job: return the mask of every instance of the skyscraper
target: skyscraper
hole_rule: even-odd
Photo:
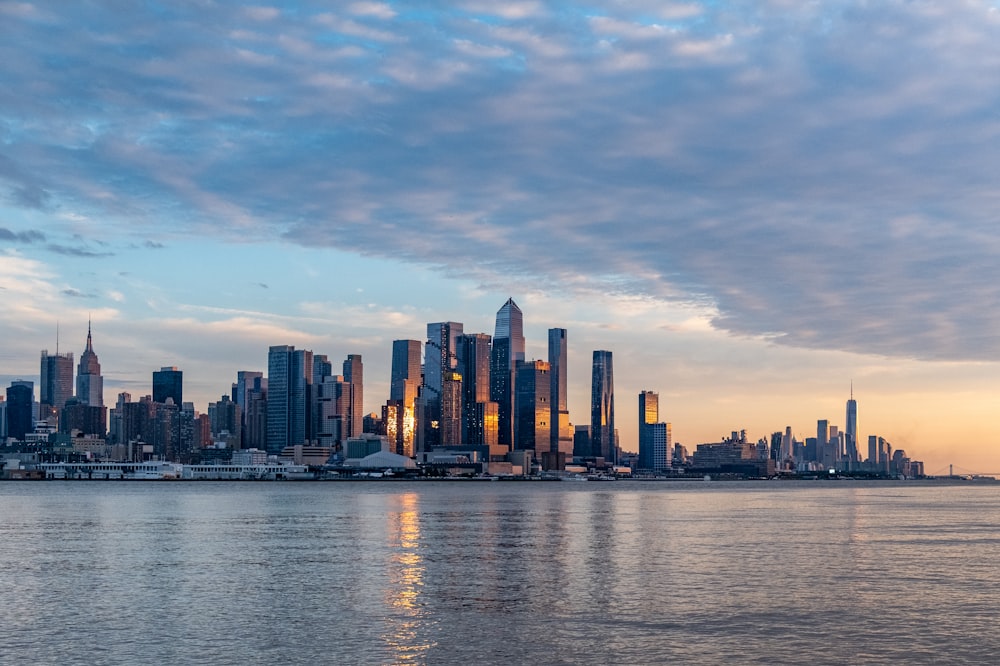
[[[351,388],[348,411],[349,420],[348,425],[348,437],[359,437],[363,431],[363,419],[364,415],[363,404],[363,363],[361,354],[349,354],[343,364],[343,374],[345,382],[349,384]]]
[[[92,406],[103,407],[103,378],[101,374],[101,367],[97,356],[93,349],[90,321],[88,324],[88,330],[85,350],[79,360],[76,383],[76,396],[81,404]]]
[[[41,350],[40,379],[39,420],[49,420],[53,425],[58,425],[58,415],[68,400],[73,394],[74,385],[73,376],[73,355],[70,353],[50,355],[47,350]]]
[[[6,416],[7,424],[6,431],[8,437],[22,442],[26,434],[33,431],[32,405],[33,401],[33,382],[19,380],[13,382],[6,390]]]
[[[497,436],[495,413],[497,408],[490,398],[490,390],[491,336],[484,333],[462,335],[459,339],[458,361],[458,371],[462,378],[462,443],[466,445],[487,446],[496,444]]]
[[[442,443],[441,425],[442,396],[445,385],[445,379],[457,371],[458,359],[457,353],[458,339],[463,333],[463,324],[456,322],[439,322],[427,324],[427,341],[425,346],[423,380],[417,406],[419,436],[418,441],[420,451],[426,451]],[[459,433],[461,426],[459,417]],[[449,395],[449,401],[454,396]]]
[[[313,359],[311,350],[296,350],[293,345],[270,346],[268,357],[267,442],[268,454],[279,454],[284,447],[299,444],[306,444],[311,436],[311,416],[310,391],[312,383]]]
[[[852,383],[850,399],[846,402],[846,431],[845,435],[846,453],[846,458],[850,463],[854,463],[860,460],[860,454],[858,446],[857,421],[857,403],[853,397],[853,385]]]
[[[658,422],[659,418],[658,405],[658,394],[652,391],[644,391],[639,394],[639,415],[638,428],[639,468],[647,470],[657,469],[653,454],[652,429],[648,427]]]
[[[179,409],[183,403],[183,372],[174,367],[170,367],[162,367],[160,371],[153,371],[152,390],[153,403],[165,404],[169,397],[173,402]]]
[[[550,367],[550,378],[551,386],[550,397],[551,419],[551,441],[550,450],[554,452],[562,452],[570,459],[573,454],[573,436],[569,419],[567,382],[568,370],[567,329],[557,328],[551,328],[548,332],[548,360]]]
[[[592,381],[591,426],[592,455],[603,457],[607,462],[617,463],[615,439],[613,370],[613,359],[611,351],[597,350],[593,352]]]
[[[490,398],[498,404],[498,442],[500,446],[512,447],[514,440],[514,425],[513,408],[515,385],[515,370],[517,361],[523,361],[525,357],[525,340],[523,334],[523,314],[511,297],[498,311],[492,348],[490,377],[491,387]]]
[[[417,340],[410,340],[402,339],[393,341],[390,383],[390,400],[401,400],[406,390],[402,382],[409,380],[414,381],[419,387],[421,379],[421,343]]]
[[[551,410],[550,403],[551,387],[549,363],[539,360],[519,361],[516,366],[515,419],[515,449],[534,451],[536,460],[541,461],[543,453],[551,452]]]

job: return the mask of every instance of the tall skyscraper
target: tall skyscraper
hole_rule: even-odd
[[[569,420],[567,380],[568,372],[568,359],[567,330],[560,328],[553,328],[548,330],[548,360],[550,367],[550,375],[551,387],[550,396],[551,418],[551,439],[550,450],[554,452],[562,452],[570,459],[573,454],[573,434]]]
[[[615,439],[614,405],[613,364],[612,351],[596,350],[593,354],[592,377],[591,424],[592,455],[603,457],[606,461],[617,463]]]
[[[74,385],[73,376],[73,357],[72,353],[61,354],[57,352],[51,356],[46,349],[41,351],[40,377],[39,419],[48,421],[54,425],[58,425],[58,414],[65,406],[66,402],[73,394]]]
[[[828,442],[829,434],[829,424],[827,419],[819,419],[817,423],[816,450],[816,456],[815,460],[828,467],[830,463]]]
[[[255,391],[259,393],[262,389],[263,373],[259,371],[250,371],[242,370],[237,372],[237,380],[232,386],[232,401],[239,407],[241,416],[241,439],[240,448],[261,448],[251,446],[248,441],[249,437],[260,432],[259,426],[255,431],[253,426],[248,426],[248,419],[250,415],[250,402]]]
[[[160,371],[153,371],[152,390],[153,402],[163,404],[167,402],[168,398],[172,399],[173,403],[180,408],[183,403],[183,372],[174,367],[162,367]]]
[[[81,404],[92,406],[103,407],[103,378],[101,374],[101,367],[97,356],[93,349],[90,321],[88,323],[88,330],[85,350],[80,358],[77,372],[76,387],[76,396]]]
[[[644,391],[639,394],[639,415],[638,428],[639,468],[647,470],[657,469],[653,454],[652,429],[648,427],[658,422],[659,418],[658,403],[658,394],[652,391]]]
[[[496,406],[490,399],[491,336],[484,333],[462,335],[459,339],[459,356],[458,371],[462,378],[462,444],[467,445],[484,446],[495,445],[497,439]]]
[[[458,339],[463,333],[463,324],[456,322],[439,322],[427,324],[427,341],[425,345],[423,376],[423,382],[418,400],[418,449],[425,451],[443,443],[441,430],[442,408],[442,396],[445,386],[445,380],[458,370]],[[449,392],[454,387],[449,386]]]
[[[860,453],[858,445],[857,422],[857,403],[853,397],[853,384],[852,382],[850,399],[846,402],[846,431],[845,435],[846,453],[846,458],[851,464],[860,461]]]
[[[270,346],[268,357],[267,442],[268,454],[278,454],[286,446],[308,443],[311,436],[311,392],[313,364],[313,352],[306,350],[296,350],[292,345]]]
[[[349,354],[343,364],[343,374],[345,382],[349,384],[351,388],[348,413],[349,417],[348,430],[348,437],[360,437],[363,431],[363,420],[364,416],[363,401],[363,363],[361,354]]]
[[[549,363],[539,360],[519,361],[516,366],[515,393],[515,449],[534,451],[536,460],[541,461],[543,453],[551,452],[551,410],[550,403],[551,387]]]
[[[492,348],[490,377],[491,385],[491,400],[498,404],[498,444],[510,448],[514,442],[514,416],[515,370],[517,361],[525,360],[525,340],[523,334],[523,314],[511,297],[498,311]]]
[[[402,382],[412,379],[418,387],[421,382],[421,343],[417,340],[410,340],[402,339],[393,341],[390,383],[390,400],[401,400],[406,390]]]

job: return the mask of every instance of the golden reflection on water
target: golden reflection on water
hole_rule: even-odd
[[[421,601],[424,573],[423,559],[420,554],[420,525],[417,493],[409,492],[389,499],[398,502],[398,509],[387,512],[387,539],[391,554],[387,562],[387,577],[389,584],[385,591],[388,630],[383,637],[396,664],[422,663],[434,643],[425,635],[427,627],[423,605]]]

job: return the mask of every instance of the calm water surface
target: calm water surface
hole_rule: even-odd
[[[0,482],[0,662],[52,664],[204,663],[485,664],[695,664],[750,663],[770,664],[997,663],[1000,659],[997,594],[1000,590],[1000,486],[833,482],[683,483],[373,482],[363,483],[61,482]]]

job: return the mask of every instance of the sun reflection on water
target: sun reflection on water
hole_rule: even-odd
[[[426,636],[428,626],[424,605],[420,599],[423,591],[425,567],[420,552],[420,523],[418,509],[418,494],[410,492],[397,496],[398,507],[387,514],[387,537],[391,554],[387,562],[389,583],[385,593],[388,630],[383,637],[396,664],[422,663],[435,643]]]

